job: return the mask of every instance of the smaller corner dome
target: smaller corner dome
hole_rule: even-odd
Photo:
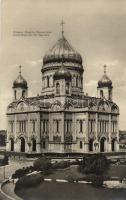
[[[13,83],[13,88],[18,88],[18,87],[27,89],[28,88],[27,83],[27,82],[23,77],[21,74],[21,66],[19,66],[20,69],[19,74],[17,78]]]
[[[98,82],[98,87],[108,87],[112,88],[112,82],[108,76],[106,74],[106,64],[104,67],[104,74],[100,80]]]
[[[54,80],[64,79],[70,81],[71,81],[72,77],[70,71],[64,67],[63,63],[59,70],[56,71],[54,75]]]

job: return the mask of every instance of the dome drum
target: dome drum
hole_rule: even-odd
[[[63,65],[59,70],[55,72],[54,76],[54,80],[64,79],[68,81],[71,81],[72,77],[70,71],[69,73],[69,69],[68,71]]]

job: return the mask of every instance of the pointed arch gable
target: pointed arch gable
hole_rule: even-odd
[[[29,107],[31,111],[32,110],[39,110],[39,106],[36,102],[32,102]]]
[[[64,107],[63,105],[64,109],[68,109],[69,110],[74,108],[74,106],[72,102],[69,101],[65,102]]]
[[[101,100],[99,101],[97,106],[99,111],[103,111],[110,112],[111,110],[111,108],[109,102],[104,100]]]
[[[28,102],[27,102],[24,100],[19,100],[16,105],[15,108],[17,111],[28,111],[29,110],[29,106]]]
[[[119,113],[119,108],[116,104],[112,104],[111,108],[111,112],[118,113]]]
[[[90,101],[88,105],[88,108],[91,110],[96,110],[97,109],[97,105],[92,101]]]
[[[57,101],[54,102],[51,106],[51,110],[55,110],[53,111],[59,110],[63,107],[62,106],[61,102],[57,100]]]

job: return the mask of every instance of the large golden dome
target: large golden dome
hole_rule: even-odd
[[[43,59],[43,64],[46,64],[52,62],[60,62],[62,61],[62,57],[64,57],[64,60],[67,62],[73,62],[77,63],[82,64],[82,58],[80,54],[75,50],[73,48],[69,43],[66,38],[65,38],[63,34],[62,36],[56,43],[46,54]]]

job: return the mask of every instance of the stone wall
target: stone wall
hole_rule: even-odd
[[[22,162],[16,162],[5,166],[1,166],[0,169],[0,182],[4,180],[5,179],[9,178],[16,170],[21,168],[33,165],[33,161],[24,161],[26,162],[20,161]]]

